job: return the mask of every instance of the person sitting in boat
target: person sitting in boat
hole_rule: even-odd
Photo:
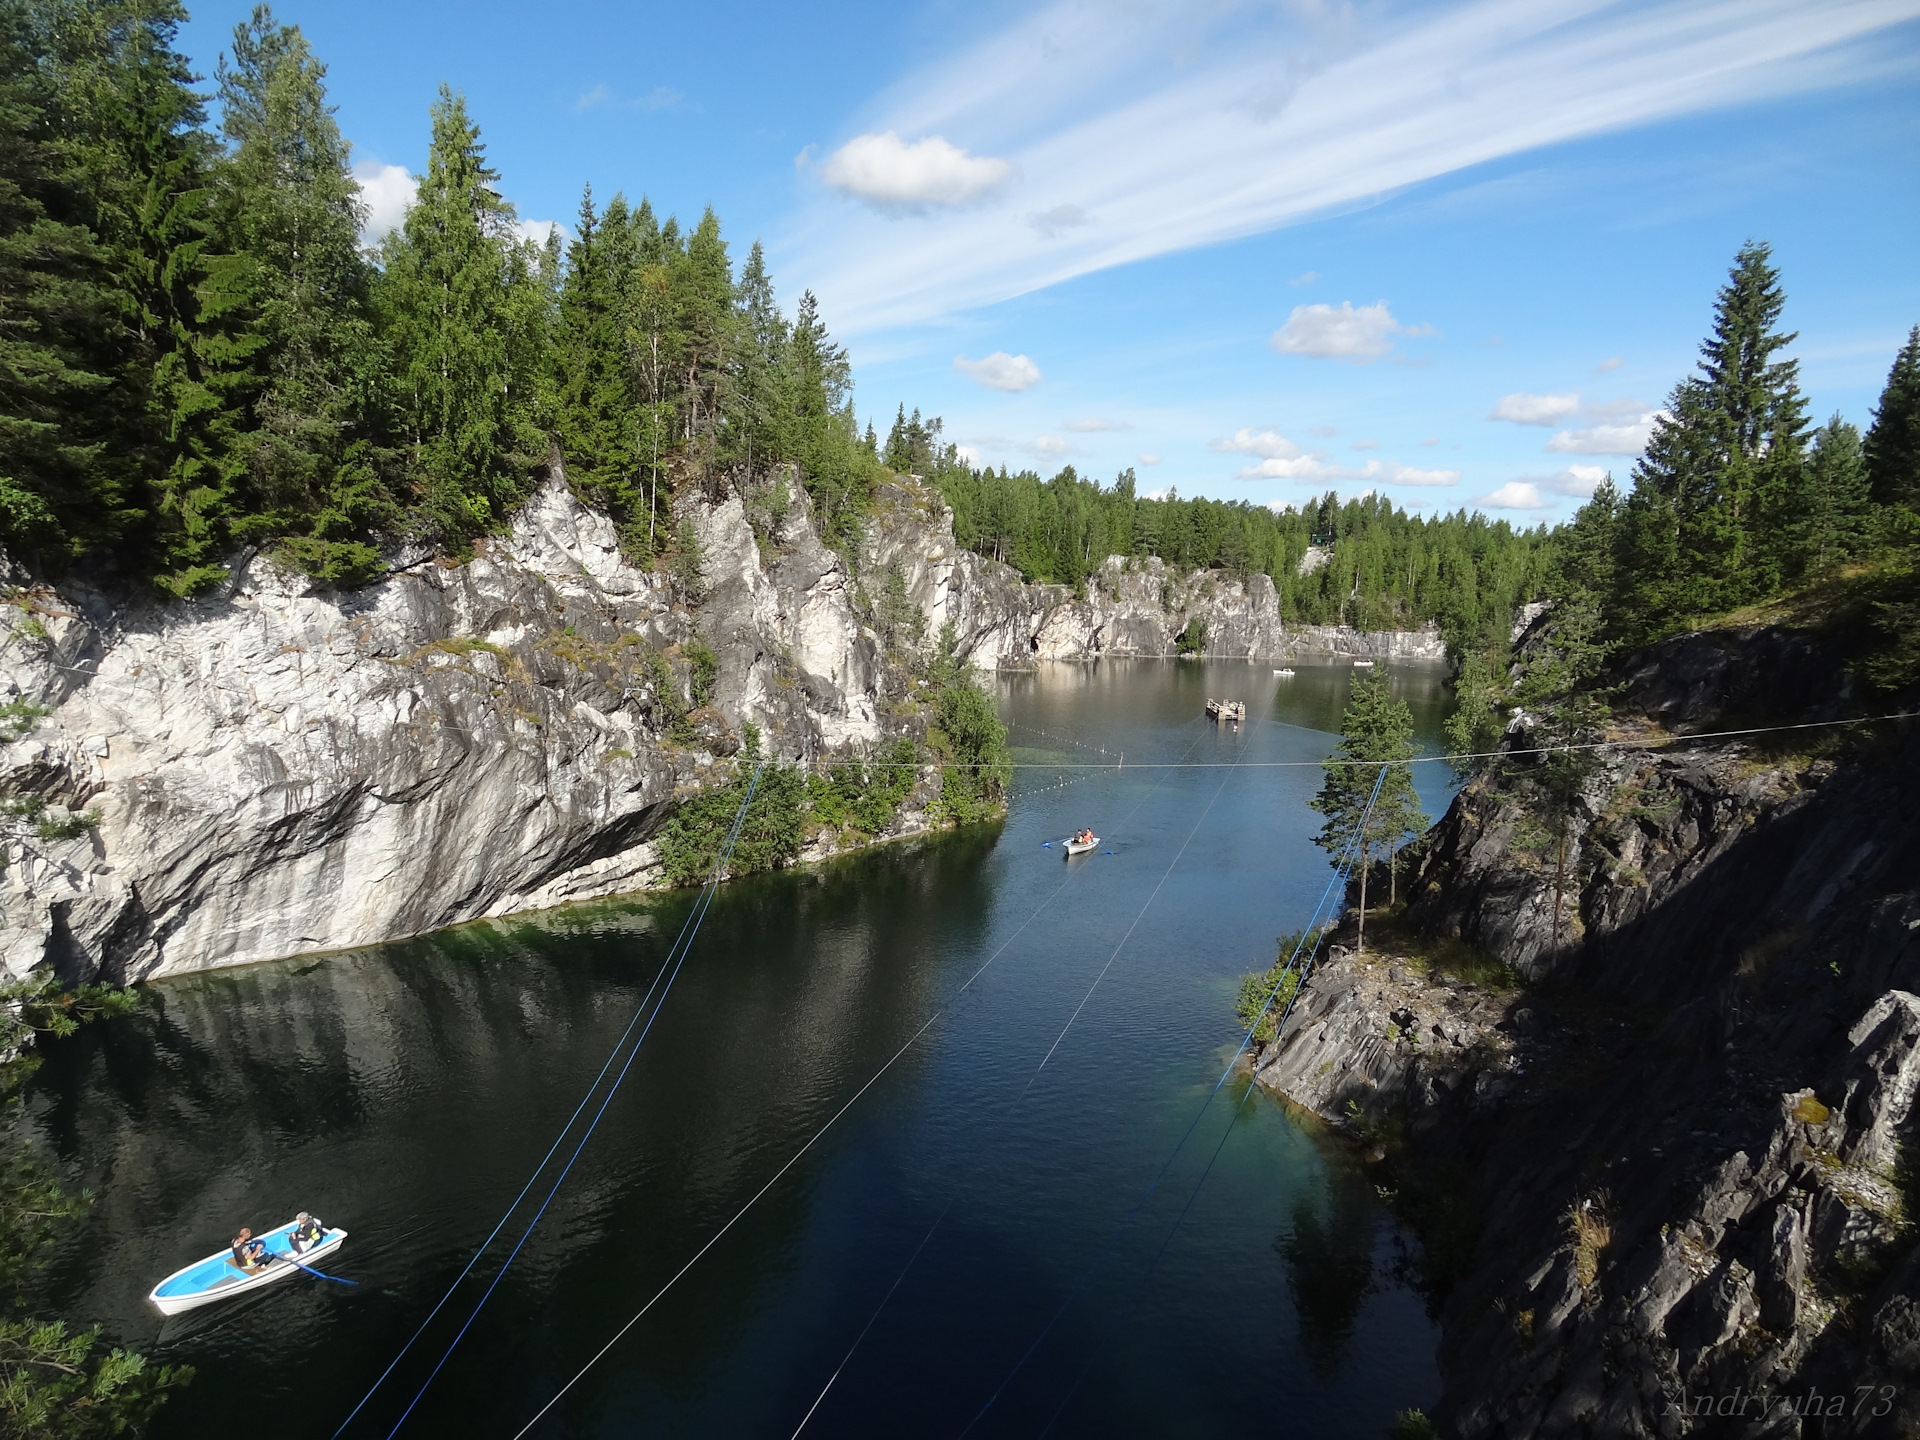
[[[324,1225],[307,1212],[302,1211],[297,1215],[295,1225],[289,1236],[290,1248],[295,1255],[303,1253],[320,1240],[325,1231]]]
[[[265,1243],[253,1237],[250,1227],[242,1226],[232,1245],[232,1261],[241,1271],[251,1272],[264,1266],[269,1258]]]

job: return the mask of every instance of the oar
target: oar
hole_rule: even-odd
[[[302,1264],[290,1256],[276,1255],[271,1258],[293,1265],[297,1269],[322,1280],[349,1285],[359,1285],[358,1281],[330,1275]]]

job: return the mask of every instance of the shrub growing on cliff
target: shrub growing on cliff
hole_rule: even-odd
[[[936,697],[934,724],[928,735],[929,744],[946,763],[941,794],[933,809],[936,816],[958,824],[970,823],[993,814],[1002,806],[1012,776],[1006,729],[999,720],[995,706],[958,654],[954,626],[950,620],[943,628],[930,669]]]
[[[912,790],[917,775],[913,740],[903,737],[883,748],[871,762],[850,761],[834,765],[828,774],[807,777],[808,804],[813,820],[837,829],[848,826],[868,835],[877,835],[891,825],[903,801]]]
[[[752,784],[753,770],[760,762],[760,736],[756,727],[747,725],[747,739],[729,783],[704,789],[680,804],[656,841],[664,871],[675,885],[701,884],[710,876],[751,784],[753,795],[725,873],[732,877],[787,866],[798,856],[803,842],[803,814],[808,786],[797,767],[767,762],[756,785]]]
[[[170,1391],[193,1376],[189,1367],[149,1367],[141,1356],[102,1344],[99,1326],[72,1331],[62,1321],[33,1318],[24,1313],[31,1281],[46,1261],[62,1224],[83,1214],[92,1197],[65,1193],[19,1132],[20,1091],[38,1063],[28,1046],[37,1033],[63,1037],[90,1019],[129,1012],[135,1003],[132,993],[91,986],[61,993],[49,979],[0,986],[0,1056],[0,1120],[0,1290],[0,1433],[28,1437],[82,1437],[139,1434]]]

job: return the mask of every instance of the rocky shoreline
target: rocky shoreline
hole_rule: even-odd
[[[849,557],[823,542],[800,487],[773,477],[756,490],[688,491],[669,519],[697,535],[703,573],[696,589],[624,560],[612,521],[575,500],[556,470],[516,517],[508,534],[480,543],[467,563],[400,554],[387,577],[358,591],[336,591],[244,555],[217,593],[168,604],[78,584],[44,587],[6,565],[10,603],[0,607],[0,793],[8,797],[0,891],[0,971],[17,976],[49,964],[64,979],[122,981],[396,940],[460,922],[648,888],[663,883],[655,837],[680,800],[728,770],[751,725],[772,758],[805,764],[858,757],[925,726],[892,636],[879,634],[875,597],[895,582],[926,622],[920,643],[953,621],[961,655],[983,670],[1171,652],[1192,620],[1207,623],[1206,655],[1277,658],[1321,645],[1331,653],[1437,653],[1438,639],[1285,629],[1269,580],[1171,574],[1160,562],[1110,561],[1088,594],[1022,583],[1016,571],[958,548],[945,504],[912,478],[884,486],[860,549]],[[928,770],[883,836],[817,832],[802,858],[927,830],[939,777]]]
[[[1679,740],[1683,733],[1811,718],[1846,702],[1833,684],[1804,685],[1806,667],[1832,663],[1806,635],[1754,630],[1685,637],[1630,659],[1620,670],[1619,733],[1675,738],[1664,750],[1620,752],[1589,780],[1570,827],[1567,864],[1530,816],[1512,772],[1474,780],[1420,846],[1407,914],[1363,961],[1341,951],[1309,982],[1285,1030],[1256,1060],[1261,1081],[1355,1137],[1424,1235],[1442,1322],[1443,1395],[1433,1413],[1440,1434],[1474,1440],[1593,1436],[1909,1436],[1920,1433],[1920,1149],[1920,733],[1882,731],[1771,749],[1754,740]]]

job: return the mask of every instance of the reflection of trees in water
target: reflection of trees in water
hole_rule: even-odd
[[[1315,1373],[1325,1378],[1338,1370],[1365,1299],[1373,1291],[1373,1258],[1377,1208],[1370,1188],[1360,1176],[1331,1174],[1323,1202],[1304,1197],[1294,1205],[1291,1228],[1273,1242],[1286,1263],[1288,1286],[1299,1320],[1301,1345]]]

